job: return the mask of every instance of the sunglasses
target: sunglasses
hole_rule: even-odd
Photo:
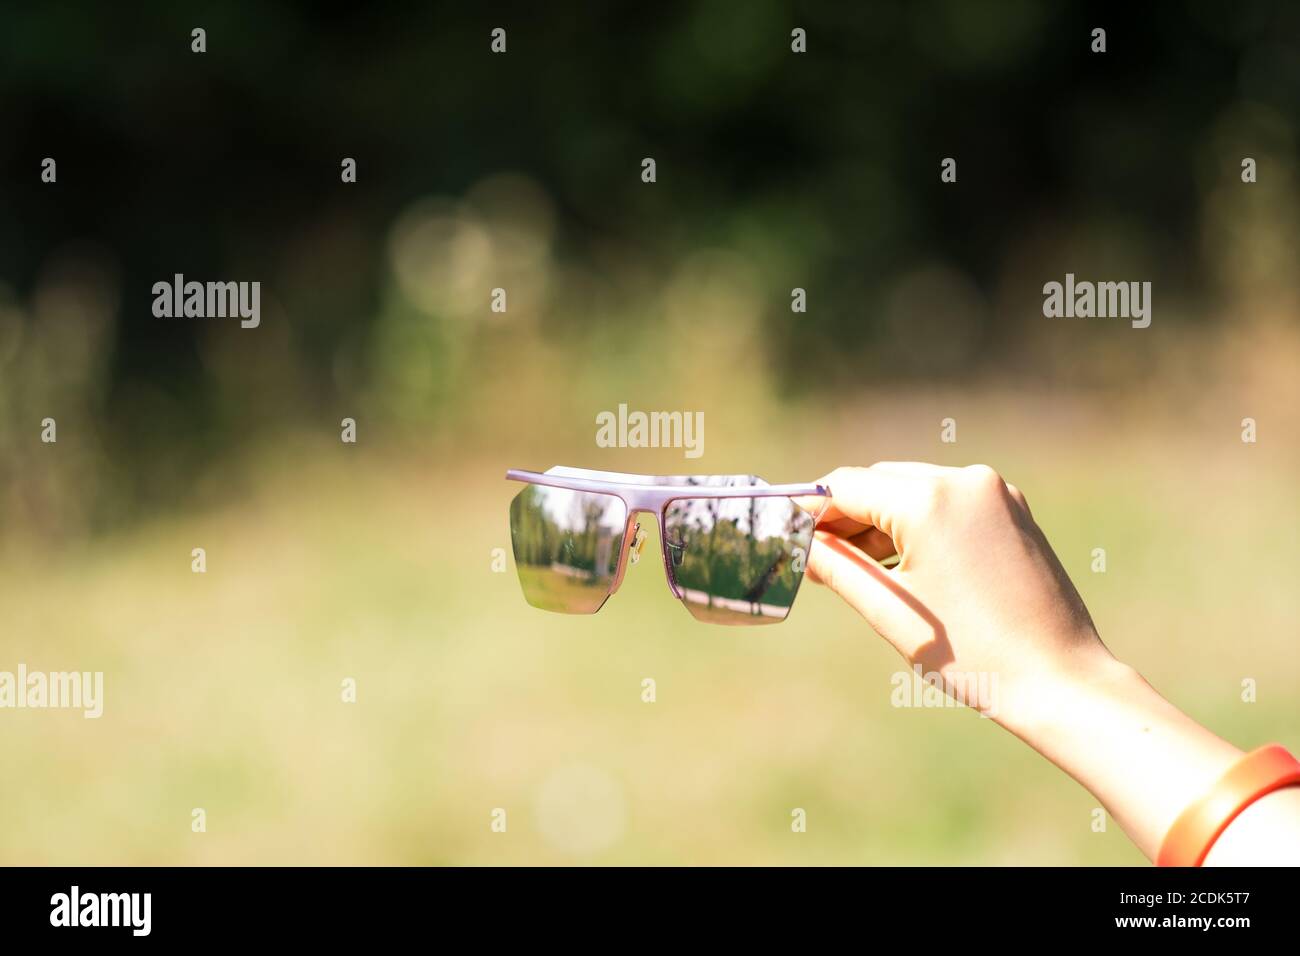
[[[698,621],[743,626],[783,622],[799,589],[817,521],[830,497],[830,488],[816,484],[771,485],[756,476],[644,476],[554,466],[543,473],[509,470],[506,479],[528,483],[510,504],[511,539],[520,583],[526,601],[539,609],[574,614],[595,614],[620,586],[628,563],[639,561],[646,534],[636,515],[656,516],[666,576],[671,591]]]

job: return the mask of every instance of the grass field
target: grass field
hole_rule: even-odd
[[[343,447],[298,440],[250,457],[228,498],[156,517],[123,533],[44,550],[9,547],[0,574],[0,668],[103,670],[106,700],[98,721],[67,711],[0,711],[0,861],[7,863],[652,863],[938,863],[1135,864],[1143,861],[1115,825],[1092,832],[1092,797],[998,727],[962,708],[902,709],[890,706],[891,678],[904,663],[832,594],[806,584],[787,622],[766,628],[714,628],[693,621],[671,597],[656,559],[631,567],[619,593],[597,616],[548,615],[525,604],[512,568],[493,573],[492,548],[509,548],[507,467],[565,462],[553,446],[462,446],[455,469],[440,448]],[[1299,512],[1294,447],[1285,441],[1239,442],[1236,411],[1209,400],[1135,409],[1059,397],[982,394],[870,399],[842,417],[770,416],[764,431],[714,441],[702,470],[754,471],[774,480],[810,480],[837,464],[886,457],[993,463],[1023,489],[1111,647],[1189,712],[1243,746],[1275,739],[1300,746],[1296,644]],[[573,445],[566,463],[638,471],[681,471],[679,451],[624,452]],[[955,406],[966,429],[956,447],[939,444],[937,422]],[[206,548],[207,573],[191,573],[192,548]],[[1257,680],[1258,702],[1241,702],[1242,680]],[[791,833],[793,809],[807,811],[807,833]],[[191,832],[192,809],[206,810],[207,832]],[[1107,549],[1106,573],[1090,570],[1095,547]],[[356,680],[356,703],[341,700],[346,678]],[[506,833],[492,832],[496,808],[506,810]],[[654,680],[655,702],[643,702],[645,679]],[[1273,437],[1295,420],[1274,418]]]
[[[551,611],[574,613],[573,609],[588,609],[601,604],[605,599],[611,584],[590,582],[556,573],[545,567],[516,567],[510,572],[517,575],[522,592],[528,595],[529,603],[540,609]],[[508,554],[510,550],[508,546],[504,549]]]

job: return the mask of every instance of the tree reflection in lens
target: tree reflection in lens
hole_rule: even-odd
[[[541,609],[578,614],[596,613],[607,598],[617,569],[626,526],[626,506],[615,496],[528,484],[512,501],[510,515],[512,543],[521,587],[528,602]]]
[[[801,581],[814,526],[814,517],[786,497],[679,499],[670,503],[665,514],[666,545],[672,574],[688,610],[699,620],[725,624],[763,624],[780,622],[786,618]]]

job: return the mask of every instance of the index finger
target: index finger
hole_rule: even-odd
[[[925,512],[935,481],[937,468],[916,463],[878,463],[869,467],[839,467],[819,481],[831,489],[831,500],[818,522],[818,527],[827,526],[842,536],[846,530],[876,528],[901,545],[900,537],[915,527]]]

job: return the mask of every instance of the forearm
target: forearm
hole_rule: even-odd
[[[1204,728],[1159,695],[1136,671],[1106,655],[1065,679],[1041,681],[1020,696],[1017,705],[1010,708],[1003,725],[1064,770],[1094,794],[1144,854],[1154,860],[1170,826],[1188,803],[1207,792],[1241,755],[1241,751]]]
[[[1138,673],[1117,661],[1102,644],[1082,599],[1031,514],[1023,493],[985,466],[954,469],[922,463],[881,462],[866,468],[838,468],[822,482],[835,490],[832,502],[818,520],[818,547],[811,552],[808,571],[858,610],[908,661],[952,677],[952,692],[970,702],[970,675],[996,677],[996,698],[980,704],[982,711],[1058,765],[1090,791],[1146,855],[1175,863],[1240,861],[1300,863],[1300,801],[1295,790],[1267,792],[1300,777],[1295,759],[1281,747],[1263,747],[1247,756],[1166,701]],[[889,571],[879,565],[893,553],[900,559]]]

